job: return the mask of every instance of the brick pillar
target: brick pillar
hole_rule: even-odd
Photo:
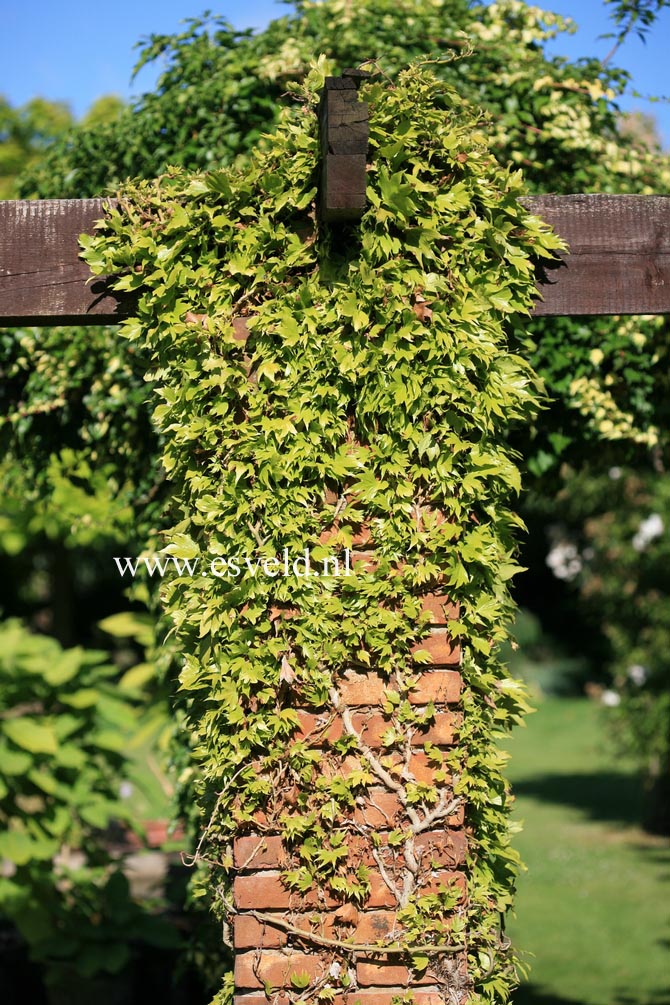
[[[393,997],[413,990],[415,1005],[457,1005],[468,997],[464,953],[432,956],[427,970],[413,974],[405,957],[361,951],[353,955],[332,943],[351,941],[364,945],[392,941],[402,930],[397,918],[408,873],[404,844],[398,849],[388,835],[413,827],[401,793],[394,792],[374,778],[351,809],[346,854],[352,873],[361,862],[369,868],[371,890],[361,905],[345,904],[315,888],[303,894],[291,891],[282,883],[281,872],[299,868],[297,856],[280,837],[279,814],[290,810],[292,793],[280,793],[264,812],[256,814],[257,830],[237,838],[234,844],[235,879],[234,884],[235,1005],[288,1005],[293,1002],[318,1002],[318,991],[348,975],[349,990],[337,992],[333,1005],[391,1005]],[[426,741],[445,751],[453,744],[460,720],[460,651],[449,639],[448,622],[458,614],[445,596],[432,594],[423,597],[423,608],[430,613],[433,624],[428,638],[415,648],[429,651],[432,663],[417,665],[418,685],[410,694],[410,703],[418,709],[433,701],[436,712],[428,727],[415,732],[402,780],[434,784],[447,808],[454,802],[448,778],[439,773],[422,749]],[[365,759],[353,753],[338,757],[329,756],[329,746],[352,725],[375,758],[387,756],[380,740],[389,723],[382,710],[388,681],[373,670],[364,674],[349,672],[337,687],[344,712],[301,710],[299,738],[325,750],[321,771],[344,776],[365,768]],[[466,895],[463,865],[467,846],[462,805],[457,805],[447,817],[438,818],[414,836],[410,856],[414,864],[414,897],[457,886],[460,906]],[[295,930],[312,933],[314,940],[300,938]],[[399,750],[390,756],[402,761]]]

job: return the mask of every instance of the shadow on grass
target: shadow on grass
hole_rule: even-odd
[[[584,1005],[583,999],[569,998],[555,994],[551,991],[546,991],[541,986],[530,983],[522,985],[513,995],[511,1005]],[[634,993],[626,992],[620,992],[611,999],[604,1000],[598,1005],[670,1005],[670,990],[662,989],[654,992],[640,991],[639,995]]]
[[[614,771],[604,771],[593,773],[550,774],[520,780],[513,784],[515,795],[577,808],[589,819],[600,822],[637,826],[643,817],[645,806],[645,795],[639,779],[627,773]]]
[[[662,989],[657,991],[646,992],[643,999],[634,994],[618,994],[611,1005],[670,1005],[670,989]]]
[[[584,1005],[581,1000],[559,996],[543,990],[540,986],[532,984],[523,984],[512,996],[511,1005]]]

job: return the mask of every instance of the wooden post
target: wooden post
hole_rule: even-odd
[[[321,219],[328,222],[349,221],[360,219],[366,209],[366,166],[369,134],[368,113],[368,104],[357,101],[357,84],[369,75],[359,70],[346,70],[341,77],[327,77],[319,106],[322,167],[319,213]]]

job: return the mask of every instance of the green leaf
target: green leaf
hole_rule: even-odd
[[[8,720],[4,724],[4,732],[15,744],[32,753],[56,754],[58,744],[55,732],[52,726],[45,724],[25,716]]]
[[[93,688],[84,688],[70,694],[62,694],[61,699],[62,703],[73,707],[77,709],[89,708],[95,705],[98,701],[100,696],[98,691]]]
[[[7,746],[3,745],[0,749],[0,769],[4,775],[12,776],[25,774],[33,763],[33,759],[26,753],[9,749]]]
[[[0,858],[4,858],[18,866],[22,866],[34,860],[42,861],[51,858],[55,853],[58,847],[57,842],[45,838],[41,839],[36,839],[23,832],[8,830],[0,834]]]
[[[311,978],[308,973],[304,972],[292,973],[290,977],[290,982],[293,987],[299,990],[305,989],[309,986]]]

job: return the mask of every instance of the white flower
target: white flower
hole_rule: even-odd
[[[622,473],[622,469],[618,466],[614,466],[609,469],[608,475],[609,473],[609,478],[613,480],[617,480],[621,477]]]
[[[664,522],[659,514],[653,513],[650,516],[640,522],[638,529],[632,540],[633,547],[637,552],[642,551],[656,538],[662,535],[664,530]]]
[[[603,690],[601,697],[601,702],[608,707],[615,707],[619,705],[621,701],[620,695],[616,692],[612,690]]]
[[[633,665],[628,668],[627,674],[630,680],[638,686],[642,686],[648,678],[648,670],[643,665]]]
[[[560,541],[552,547],[546,558],[546,563],[552,571],[555,577],[567,581],[574,579],[582,569],[582,562],[576,545],[566,541]]]
[[[133,794],[134,788],[132,784],[128,781],[123,781],[119,787],[119,792],[120,798],[125,799],[129,798]]]

